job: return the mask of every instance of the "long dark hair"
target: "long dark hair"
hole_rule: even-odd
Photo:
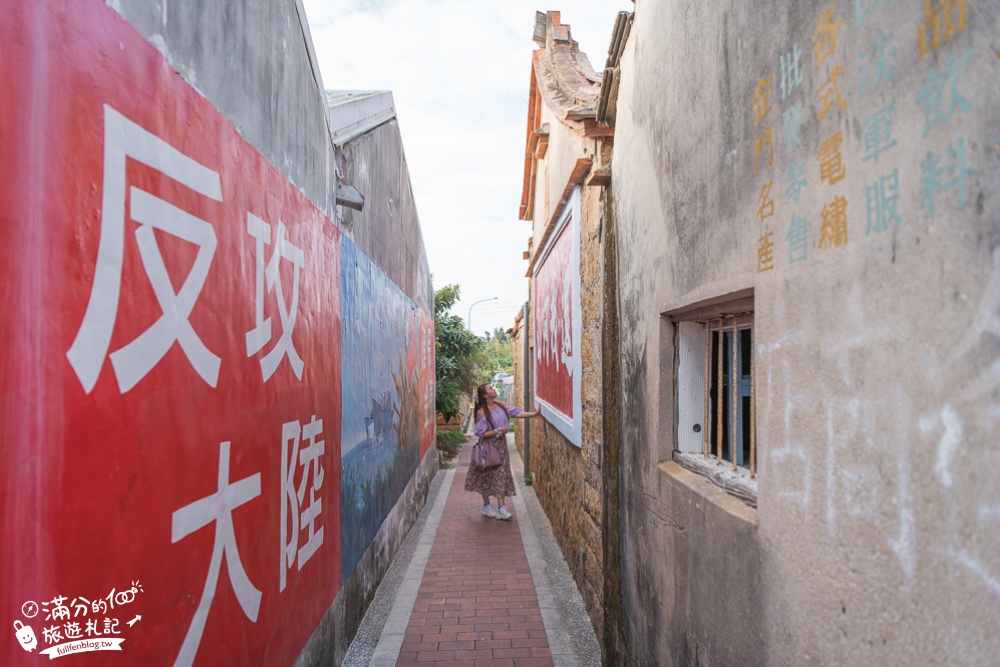
[[[478,385],[476,392],[475,408],[477,412],[481,410],[484,414],[490,426],[490,430],[495,430],[496,428],[492,418],[491,412],[488,408],[488,400],[485,394],[486,388],[491,386],[489,383]]]

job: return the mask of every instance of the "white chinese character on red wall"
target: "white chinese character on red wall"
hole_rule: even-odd
[[[124,393],[132,388],[155,367],[176,341],[195,370],[213,388],[217,382],[221,359],[206,347],[188,320],[205,283],[217,244],[216,236],[211,224],[141,189],[129,187],[129,218],[140,224],[135,232],[135,241],[150,284],[162,312],[162,316],[139,336],[109,355],[120,389]],[[101,227],[98,252],[91,294],[83,321],[66,356],[88,394],[96,383],[108,351],[118,312],[126,234],[126,162],[130,159],[149,166],[205,197],[222,201],[220,175],[185,155],[163,140],[131,121],[105,104],[104,172]],[[153,230],[173,235],[198,247],[197,255],[180,289],[175,292]]]
[[[325,453],[325,440],[318,439],[322,434],[323,420],[319,420],[313,415],[309,423],[302,425],[297,421],[285,423],[282,428],[281,489],[280,529],[281,533],[281,545],[279,590],[285,590],[287,572],[297,561],[299,571],[322,545],[324,540],[324,527],[316,525],[323,509],[322,498],[317,498],[317,493],[322,486],[325,476],[320,457]],[[301,531],[307,531],[307,539],[303,547],[299,547]],[[295,473],[302,467],[300,482],[295,486]],[[308,503],[305,503],[307,487],[309,492]],[[300,442],[308,442],[307,446],[300,448]]]
[[[304,266],[304,252],[286,240],[286,227],[279,220],[276,240],[270,259],[265,269],[264,246],[270,244],[271,226],[253,214],[247,213],[247,231],[256,241],[256,326],[246,334],[247,356],[255,354],[272,340],[272,317],[264,318],[265,278],[267,286],[266,293],[276,292],[278,311],[281,324],[281,335],[274,347],[259,361],[264,382],[271,378],[284,356],[288,358],[296,377],[301,381],[304,364],[294,347],[291,336],[297,318],[300,269]],[[293,266],[293,282],[290,306],[286,304],[279,269],[281,259],[291,262]]]
[[[256,622],[262,595],[249,579],[241,561],[235,535],[233,511],[261,494],[261,476],[259,472],[236,482],[230,483],[230,442],[221,442],[220,446],[218,484],[216,492],[191,503],[172,513],[171,542],[176,543],[198,530],[212,523],[216,523],[214,543],[206,580],[202,595],[174,665],[192,665],[197,652],[216,590],[223,559],[226,564],[228,578],[244,613],[252,622]]]

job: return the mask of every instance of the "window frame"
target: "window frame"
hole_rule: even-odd
[[[673,325],[674,357],[674,390],[673,399],[674,421],[673,460],[689,470],[703,475],[728,492],[756,508],[757,466],[755,408],[756,360],[754,331],[755,327],[753,289],[697,303],[663,314]],[[739,465],[733,454],[742,450],[745,436],[741,428],[735,452],[730,429],[729,458],[721,458],[717,443],[719,417],[730,419],[730,415],[720,415],[710,396],[712,382],[707,382],[706,374],[712,370],[720,371],[712,354],[719,355],[726,343],[717,348],[713,343],[713,332],[720,331],[727,335],[734,331],[750,330],[749,385],[749,414],[741,417],[749,420],[750,455],[746,465]],[[728,412],[732,412],[733,404],[729,398]],[[739,387],[742,381],[737,383],[737,396],[741,396]],[[727,381],[728,391],[732,391],[733,384]],[[737,376],[742,376],[742,369],[738,367]],[[740,420],[738,411],[735,421]]]

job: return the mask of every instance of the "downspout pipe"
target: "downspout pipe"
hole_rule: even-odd
[[[525,320],[524,342],[523,344],[524,352],[524,403],[525,409],[530,411],[534,407],[531,399],[531,375],[529,367],[530,357],[530,310],[529,301],[524,304]],[[526,419],[524,433],[524,468],[526,477],[530,477],[530,421]]]

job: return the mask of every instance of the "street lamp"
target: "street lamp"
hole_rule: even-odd
[[[471,318],[472,308],[476,305],[482,302],[499,299],[495,296],[475,302],[471,305],[469,309],[469,313],[467,321],[467,328],[471,333]]]

